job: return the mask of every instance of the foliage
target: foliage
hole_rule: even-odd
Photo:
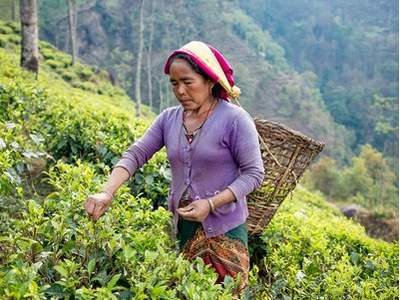
[[[15,63],[0,48],[0,58],[2,62],[0,76],[4,76],[2,82],[9,82],[0,89],[0,101],[5,109],[4,121],[11,121],[25,115],[23,126],[28,127],[32,134],[39,134],[47,150],[55,160],[62,158],[69,162],[82,159],[98,164],[100,171],[115,164],[124,150],[143,133],[149,122],[135,120],[133,106],[124,94],[118,89],[111,88],[110,92],[113,96],[121,94],[120,102],[116,105],[112,97],[103,95],[100,101],[94,98],[90,90],[82,89],[71,89],[67,83],[49,78],[53,76],[52,67],[42,73],[39,87],[34,81],[30,84],[24,83],[28,76],[15,67]],[[154,165],[150,164],[138,171],[131,185],[137,193],[154,200],[154,206],[164,205],[167,194],[167,184],[169,177],[169,167],[165,160],[165,152],[156,155],[154,159]],[[76,74],[75,69],[80,70],[78,74],[91,74],[90,68],[79,65],[63,69],[65,73]],[[55,51],[51,45],[44,43],[43,48],[53,52],[52,57],[65,59],[66,55]],[[104,80],[99,79],[92,85],[99,90],[103,90]],[[142,185],[144,177],[148,183],[151,177],[155,183],[159,183],[165,188],[161,188],[157,185]],[[158,176],[154,176],[154,170],[161,170]],[[27,112],[30,112],[33,118],[28,117]],[[129,107],[128,111],[123,107]]]
[[[396,176],[392,171],[387,161],[382,154],[371,146],[367,144],[362,147],[359,156],[353,157],[351,165],[339,168],[334,160],[330,158],[322,158],[311,169],[305,176],[304,181],[307,186],[311,189],[315,189],[320,191],[331,200],[338,201],[353,202],[361,205],[373,211],[378,212],[386,211],[386,214],[392,215],[394,211],[398,209],[398,190]]]
[[[130,143],[142,135],[150,120],[134,120],[133,108],[126,95],[110,86],[110,93],[101,94],[75,87],[58,76],[63,72],[70,72],[100,90],[107,85],[102,74],[83,64],[75,69],[64,62],[70,59],[45,43],[41,48],[48,58],[43,57],[42,62],[52,60],[63,63],[53,67],[44,63],[38,79],[19,68],[16,46],[7,40],[0,53],[0,298],[20,299],[24,298],[141,299],[230,299],[235,283],[227,279],[224,285],[214,284],[217,275],[200,261],[189,262],[177,253],[177,247],[170,227],[171,215],[161,205],[167,194],[169,175],[165,153],[158,154],[133,177],[130,190],[127,186],[120,189],[109,211],[96,224],[89,220],[84,212],[83,203],[88,194],[97,192],[106,179],[113,164]],[[258,251],[263,254],[250,273],[250,288],[248,294],[258,299],[272,298],[279,299],[360,299],[398,299],[397,264],[398,245],[369,239],[361,227],[344,218],[318,195],[299,188],[292,200],[286,201],[258,242],[251,244],[251,253]],[[356,162],[377,182],[381,181],[380,172],[387,172],[387,165],[382,162],[382,156],[371,148],[366,147]]]
[[[165,229],[170,219],[169,213],[163,208],[151,212],[151,201],[144,199],[136,199],[130,195],[127,189],[121,189],[113,204],[112,209],[99,221],[94,223],[85,216],[83,202],[88,192],[94,192],[104,179],[96,176],[94,168],[87,164],[77,161],[76,166],[59,162],[49,170],[47,179],[55,191],[39,202],[26,198],[24,207],[19,218],[11,221],[11,226],[1,235],[0,276],[0,296],[18,299],[28,297],[36,298],[51,297],[62,298],[77,297],[85,299],[105,298],[110,299],[217,299],[229,299],[232,286],[213,285],[217,275],[199,261],[192,264],[174,253],[175,246],[171,241]]]
[[[83,211],[83,202],[88,194],[96,192],[104,181],[116,159],[132,140],[143,134],[148,121],[135,120],[126,110],[119,110],[118,106],[113,107],[105,96],[94,96],[84,91],[71,89],[68,83],[52,79],[51,69],[42,71],[38,82],[30,74],[20,69],[16,64],[17,59],[0,49],[0,71],[1,135],[0,168],[2,172],[0,191],[1,212],[0,263],[0,297],[11,298],[110,298],[203,299],[229,299],[234,283],[227,283],[223,289],[221,285],[213,285],[217,275],[200,261],[191,263],[176,254],[176,246],[169,236],[170,214],[162,207],[154,211],[152,200],[132,196],[127,188],[121,188],[111,210],[98,223],[92,223]],[[143,170],[136,173],[147,182],[151,176],[153,184],[132,181],[132,186],[144,188],[135,190],[151,199],[166,199],[168,168],[164,153],[160,153]],[[38,170],[40,180],[46,182],[48,189],[25,193],[27,181],[34,179],[28,169],[31,158],[45,159],[45,172]],[[41,182],[34,181],[35,188],[42,189]],[[97,102],[98,111],[94,111],[92,102]],[[62,159],[55,164],[54,159]]]
[[[150,1],[145,3],[146,28],[145,32],[146,50],[149,46],[150,28],[154,28],[152,53],[148,53],[152,75],[152,91],[148,91],[149,85],[147,80],[142,80],[142,95],[152,94],[155,104],[153,109],[168,106],[172,103],[161,103],[162,99],[172,99],[162,72],[163,63],[169,52],[190,40],[204,40],[220,48],[233,64],[238,84],[242,90],[242,104],[254,115],[281,122],[318,139],[327,139],[326,153],[334,158],[341,164],[350,162],[352,156],[361,145],[368,143],[392,159],[392,169],[397,173],[398,125],[398,59],[398,4],[379,1],[348,1],[338,0],[325,2],[317,1],[240,1],[178,1],[173,3],[163,0],[156,0],[152,11]],[[91,64],[96,64],[110,71],[120,86],[133,96],[135,57],[138,45],[137,30],[138,10],[122,1],[83,1],[77,1],[79,29],[77,33],[80,57]],[[39,7],[41,36],[65,51],[69,51],[67,32],[67,2],[42,0]],[[88,75],[81,81],[57,66],[61,59],[49,59],[48,64],[54,66],[59,75],[69,79],[72,86],[107,95],[113,90],[109,87],[97,88]],[[18,43],[14,36],[1,34],[10,31],[9,27],[0,28],[0,45],[5,44],[4,37],[14,39],[13,43]],[[10,19],[11,4],[9,0],[4,6],[3,19]],[[318,80],[312,80],[305,73],[312,73]],[[141,76],[147,75],[147,63]],[[382,106],[382,98],[386,104]]]
[[[280,69],[284,70],[288,70],[288,66],[284,55],[284,51],[282,47],[274,41],[268,31],[264,32],[254,21],[254,20],[243,12],[245,11],[238,9],[228,13],[224,13],[224,19],[226,23],[231,24],[232,28],[236,34],[248,43],[251,48],[258,52],[256,54],[263,56],[275,66]]]
[[[383,243],[365,236],[365,231],[362,226],[353,224],[350,220],[346,220],[338,211],[327,204],[322,197],[313,194],[300,187],[291,201],[286,201],[261,237],[262,241],[258,246],[263,250],[262,269],[266,270],[262,285],[258,286],[259,299],[268,295],[273,299],[396,299],[398,295],[398,244]]]
[[[159,112],[165,107],[175,105],[168,80],[162,71],[164,62],[170,51],[179,47],[191,40],[202,40],[215,46],[227,57],[234,67],[235,79],[242,92],[241,103],[253,116],[278,121],[317,139],[327,141],[326,153],[341,161],[350,159],[351,153],[352,134],[348,134],[343,126],[338,126],[330,115],[323,101],[314,75],[299,73],[289,66],[284,49],[266,28],[261,28],[257,21],[240,8],[237,1],[218,1],[214,0],[190,1],[177,1],[155,0],[151,10],[151,1],[145,1],[145,30],[144,35],[145,49],[149,49],[150,29],[154,27],[152,53],[145,51],[141,81],[141,92],[144,103],[149,104],[147,95],[152,94],[153,110]],[[79,29],[77,33],[80,58],[91,64],[96,64],[110,71],[120,86],[134,99],[134,91],[136,56],[139,44],[138,29],[139,12],[133,5],[120,1],[88,1],[78,8]],[[43,24],[41,31],[43,37],[65,51],[70,51],[65,33],[67,29],[67,19],[64,15],[66,4],[60,2],[59,11],[55,11],[56,6],[52,1],[44,0],[42,5],[49,7],[40,11]],[[96,92],[90,82],[81,83],[71,79],[71,85]],[[151,71],[151,90],[147,78],[149,67]]]
[[[262,30],[268,30],[272,36],[285,50],[287,62],[299,72],[311,71],[318,75],[318,86],[329,111],[337,122],[346,126],[356,137],[353,148],[368,143],[380,151],[386,156],[398,157],[398,137],[396,131],[398,116],[398,3],[372,0],[361,1],[353,0],[348,1],[338,0],[331,1],[307,0],[290,1],[256,0],[240,0],[240,7],[259,24]],[[388,105],[384,108],[376,106],[377,99],[385,99]],[[397,168],[398,162],[393,167]]]
[[[316,189],[320,191],[329,199],[336,198],[340,197],[340,191],[342,187],[342,178],[340,173],[339,173],[337,164],[335,160],[331,158],[327,157],[323,157],[317,163],[313,165],[311,170],[307,171],[304,175],[302,181],[307,188],[312,189]]]
[[[15,2],[15,0],[4,0],[0,2],[0,19],[7,20],[11,20],[12,18],[12,10],[13,2]]]

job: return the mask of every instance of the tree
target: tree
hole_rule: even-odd
[[[153,0],[151,0],[151,4],[150,15],[149,20],[150,18],[150,28],[148,45],[147,62],[147,67],[148,87],[148,100],[150,108],[151,109],[153,109],[152,88],[152,71],[151,73],[152,67],[152,48],[154,32],[154,5]]]
[[[399,138],[398,134],[399,130],[398,123],[399,110],[398,99],[395,97],[385,97],[375,94],[373,97],[372,114],[374,129],[376,143],[383,144],[382,150],[384,155],[389,155],[395,157],[397,156],[399,143],[398,142]]]
[[[17,21],[17,19],[18,5],[17,0],[13,0],[12,3],[12,19],[13,21]]]
[[[37,12],[37,5],[36,0],[20,0],[20,8],[21,30],[21,66],[26,69],[37,74],[38,74],[39,65],[38,56],[38,35]]]
[[[158,81],[159,87],[159,113],[161,113],[164,105],[164,98],[163,87],[162,80],[160,80]]]
[[[343,175],[345,186],[346,194],[347,198],[351,198],[356,196],[363,199],[369,202],[365,203],[358,203],[371,208],[374,202],[370,199],[373,192],[373,188],[374,182],[370,175],[366,166],[364,158],[358,156],[352,158],[352,165],[348,167],[343,170]]]
[[[362,147],[359,156],[353,157],[351,166],[347,167],[342,171],[348,199],[364,199],[362,204],[367,207],[372,208],[382,207],[391,208],[398,207],[398,191],[396,185],[396,175],[391,171],[387,161],[380,152],[375,149],[370,145],[367,144]]]
[[[322,157],[317,163],[313,165],[310,171],[306,173],[304,178],[306,186],[312,189],[316,189],[322,192],[330,199],[337,199],[341,197],[343,193],[341,190],[341,176],[339,172],[338,167],[335,160],[329,157]]]
[[[309,171],[304,174],[302,181],[307,188],[319,190],[330,199],[357,203],[362,205],[370,209],[385,208],[392,209],[398,207],[398,189],[396,186],[396,174],[391,170],[388,162],[381,153],[368,144],[361,146],[360,154],[352,158],[352,164],[339,170],[335,160],[329,157],[322,157]]]
[[[68,0],[68,16],[69,34],[71,50],[72,60],[72,65],[74,65],[76,61],[77,57],[76,48],[76,31],[77,21],[76,4],[75,0]]]
[[[373,179],[372,193],[368,196],[370,196],[372,202],[376,205],[380,205],[384,206],[391,207],[395,206],[398,201],[396,185],[396,175],[392,171],[389,166],[387,161],[382,154],[371,146],[367,144],[361,148],[361,152],[359,156],[362,160],[367,170],[367,176]]]
[[[136,115],[141,117],[141,90],[140,92],[141,84],[141,68],[142,64],[143,44],[144,44],[143,31],[144,31],[143,26],[144,2],[143,0],[139,0],[140,17],[139,18],[139,45],[137,55],[136,71],[135,82],[135,96],[137,103]]]

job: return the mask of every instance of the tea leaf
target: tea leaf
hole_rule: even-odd
[[[92,274],[95,267],[96,261],[95,259],[91,259],[88,264],[88,267],[87,268],[89,276]]]
[[[112,290],[120,278],[121,276],[121,274],[117,274],[113,276],[110,280],[107,285],[107,289]]]

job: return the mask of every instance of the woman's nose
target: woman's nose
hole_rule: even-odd
[[[185,92],[185,88],[183,84],[178,84],[176,88],[176,90],[179,95],[183,95]]]

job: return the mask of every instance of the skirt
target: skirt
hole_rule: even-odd
[[[249,256],[247,244],[248,237],[246,224],[242,224],[222,235],[210,238],[207,238],[201,224],[202,223],[185,220],[180,218],[178,222],[178,233],[177,237],[179,241],[180,250],[188,260],[193,260],[198,257],[202,258],[205,264],[213,268],[218,275],[216,283],[223,283],[226,276],[235,277],[240,273],[240,283],[235,294],[241,294],[248,285],[249,261]],[[189,204],[191,200],[181,200],[179,207],[183,207]]]

